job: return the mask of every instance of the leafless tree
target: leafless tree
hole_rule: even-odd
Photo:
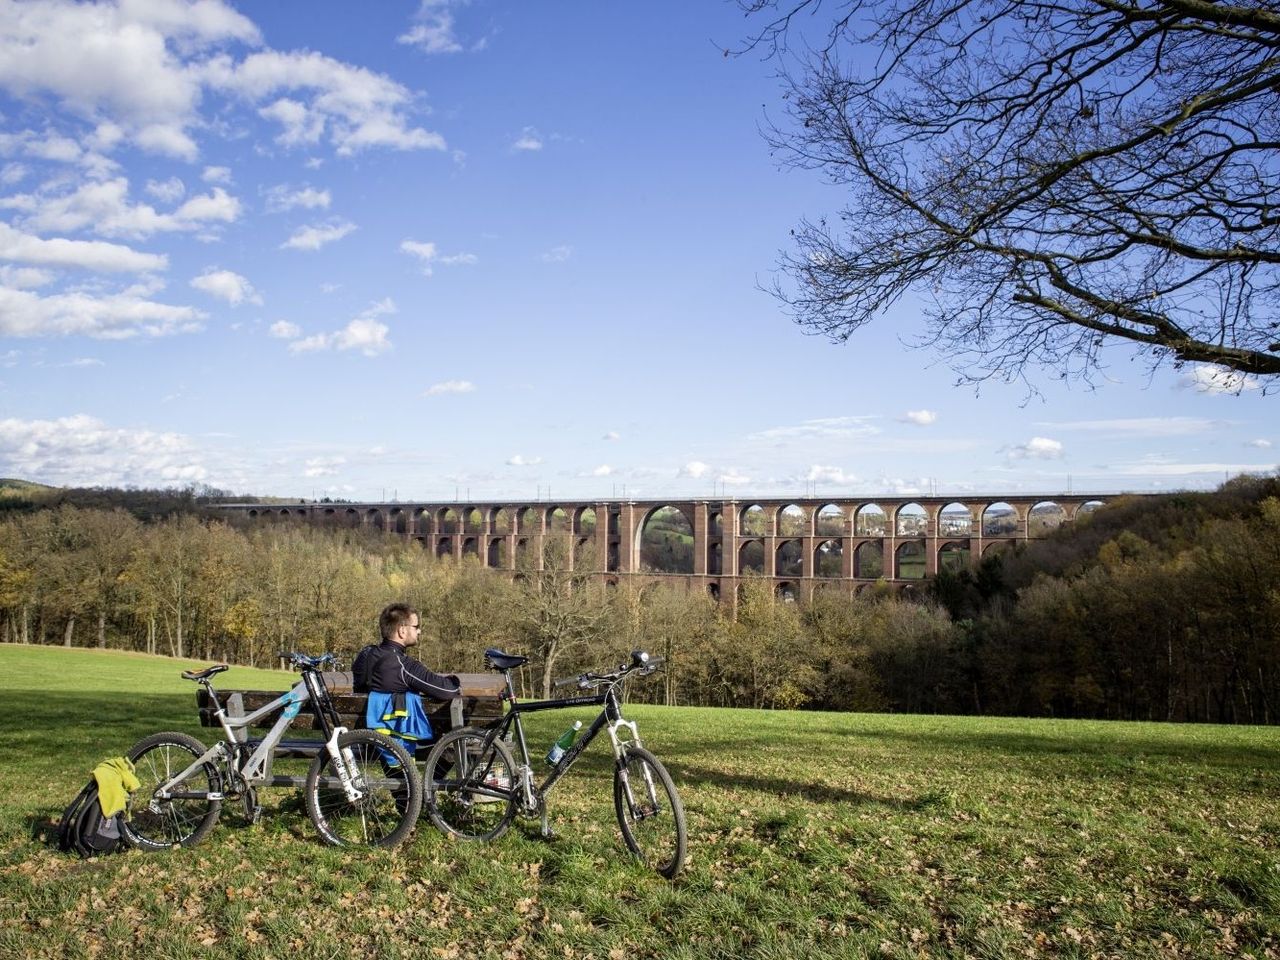
[[[1032,368],[1047,368],[1062,378],[1093,382],[1109,342],[1126,341],[1151,364],[1198,362],[1220,365],[1231,383],[1252,375],[1274,389],[1280,370],[1280,7],[1268,0],[738,0],[755,24],[746,47],[777,60],[786,84],[787,119],[771,125],[768,139],[785,163],[821,172],[846,195],[838,216],[799,224],[775,289],[805,329],[841,341],[906,296],[923,303],[927,323],[918,343],[942,350],[965,380],[1026,380]]]

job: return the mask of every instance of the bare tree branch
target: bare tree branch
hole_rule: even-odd
[[[1206,362],[1280,383],[1280,14],[1270,2],[1218,3],[1190,0],[741,0],[742,10],[762,23],[742,50],[761,50],[782,65],[788,121],[771,129],[769,141],[786,164],[817,171],[846,192],[838,217],[798,225],[775,291],[806,330],[842,340],[907,296],[925,301],[926,343],[946,353],[964,379],[1026,380],[1032,368],[1049,367],[1062,377],[1092,380],[1107,342],[1125,341],[1152,364]]]

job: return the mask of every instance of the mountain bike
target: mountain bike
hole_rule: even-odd
[[[516,815],[541,818],[542,834],[549,837],[546,796],[601,731],[607,729],[615,758],[613,788],[615,810],[624,843],[635,857],[669,879],[680,871],[686,854],[687,838],[684,810],[672,779],[661,763],[642,745],[635,722],[623,718],[620,691],[627,679],[652,674],[663,662],[639,650],[615,670],[559,681],[557,687],[574,684],[592,695],[518,703],[510,672],[526,663],[528,658],[490,649],[485,652],[485,666],[504,674],[509,708],[504,717],[485,729],[464,727],[441,737],[425,762],[426,810],[433,824],[447,834],[467,840],[493,840],[505,833]],[[536,784],[522,721],[524,714],[591,705],[603,707],[599,715],[562,754],[542,784]],[[508,742],[518,748],[519,762],[513,757]]]
[[[263,786],[303,785],[307,811],[323,839],[331,845],[395,846],[411,832],[422,808],[422,785],[413,762],[400,742],[369,730],[347,730],[340,722],[321,671],[338,663],[332,653],[316,657],[296,653],[280,655],[301,671],[301,682],[268,704],[243,716],[228,715],[213,688],[212,677],[229,669],[224,663],[198,671],[184,671],[180,676],[205,687],[225,738],[208,748],[196,738],[180,732],[159,732],[136,743],[128,755],[142,784],[133,797],[124,831],[131,845],[149,850],[196,845],[217,823],[224,800],[241,800],[247,820],[255,823],[261,814],[256,792]],[[309,705],[324,740],[284,741],[283,735],[304,705]],[[305,779],[272,774],[276,756],[315,757]],[[278,710],[281,714],[262,739],[249,739],[245,731]]]

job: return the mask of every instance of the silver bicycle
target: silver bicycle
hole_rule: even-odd
[[[413,830],[423,800],[420,776],[404,747],[390,737],[367,730],[349,730],[341,725],[321,671],[338,663],[332,653],[316,657],[296,653],[284,655],[303,675],[294,687],[263,707],[243,716],[229,716],[213,688],[212,677],[230,668],[223,664],[181,675],[205,688],[225,737],[210,748],[184,732],[161,732],[140,740],[127,754],[142,785],[132,799],[124,833],[131,844],[142,849],[157,850],[198,844],[216,824],[224,801],[239,799],[249,822],[256,822],[261,813],[256,791],[265,786],[303,786],[307,811],[323,839],[329,844],[386,847],[398,845]],[[305,705],[311,709],[324,740],[284,741],[284,733]],[[315,757],[306,778],[272,774],[276,756]],[[248,739],[246,731],[278,710],[281,714],[262,739]]]

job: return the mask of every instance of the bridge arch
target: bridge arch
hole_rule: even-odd
[[[974,528],[973,511],[967,504],[959,502],[951,502],[942,507],[938,515],[938,537],[966,537],[974,535]]]
[[[924,542],[920,540],[910,540],[899,545],[895,550],[893,575],[895,579],[908,580],[924,579],[926,570],[926,555]]]
[[[939,571],[945,570],[956,573],[969,568],[971,564],[971,548],[968,540],[962,541],[945,541],[938,546],[937,567]]]
[[[750,539],[741,543],[739,547],[738,567],[740,573],[749,573],[764,574],[764,542],[760,539]]]
[[[838,578],[843,576],[843,548],[842,541],[838,539],[830,539],[820,542],[815,549],[813,561],[813,576],[819,578]]]
[[[577,509],[573,515],[573,531],[578,534],[593,534],[596,529],[597,518],[595,509],[591,506],[584,506]]]
[[[803,556],[802,539],[788,539],[782,541],[777,545],[775,555],[775,576],[786,577],[799,577],[803,575]]]
[[[894,532],[897,537],[920,537],[925,536],[928,530],[928,513],[920,503],[914,501],[901,505],[894,513]]]
[[[799,537],[807,534],[809,515],[807,510],[798,504],[792,503],[782,507],[777,514],[776,535],[780,537]]]
[[[862,537],[881,537],[887,534],[889,528],[886,514],[883,508],[877,503],[872,502],[859,506],[855,514],[855,536]]]
[[[694,529],[692,517],[681,507],[668,504],[664,504],[648,511],[642,518],[637,528],[635,569],[640,572],[654,572],[684,574],[692,574],[694,569]]]
[[[885,575],[884,564],[884,545],[882,540],[865,540],[856,547],[854,555],[854,578],[859,579],[879,579]]]
[[[751,537],[762,537],[770,533],[769,519],[761,505],[753,504],[743,508],[739,516],[739,525],[740,535]]]
[[[1066,511],[1060,504],[1052,500],[1046,500],[1038,502],[1031,506],[1027,516],[1027,537],[1043,537],[1060,527],[1067,519]]]
[[[1017,534],[1019,516],[1017,510],[1010,503],[1003,501],[997,501],[986,506],[982,513],[982,537],[1011,537]]]
[[[814,535],[821,537],[843,537],[846,532],[846,517],[844,509],[840,505],[833,503],[828,503],[819,508],[815,513],[814,528]]]

